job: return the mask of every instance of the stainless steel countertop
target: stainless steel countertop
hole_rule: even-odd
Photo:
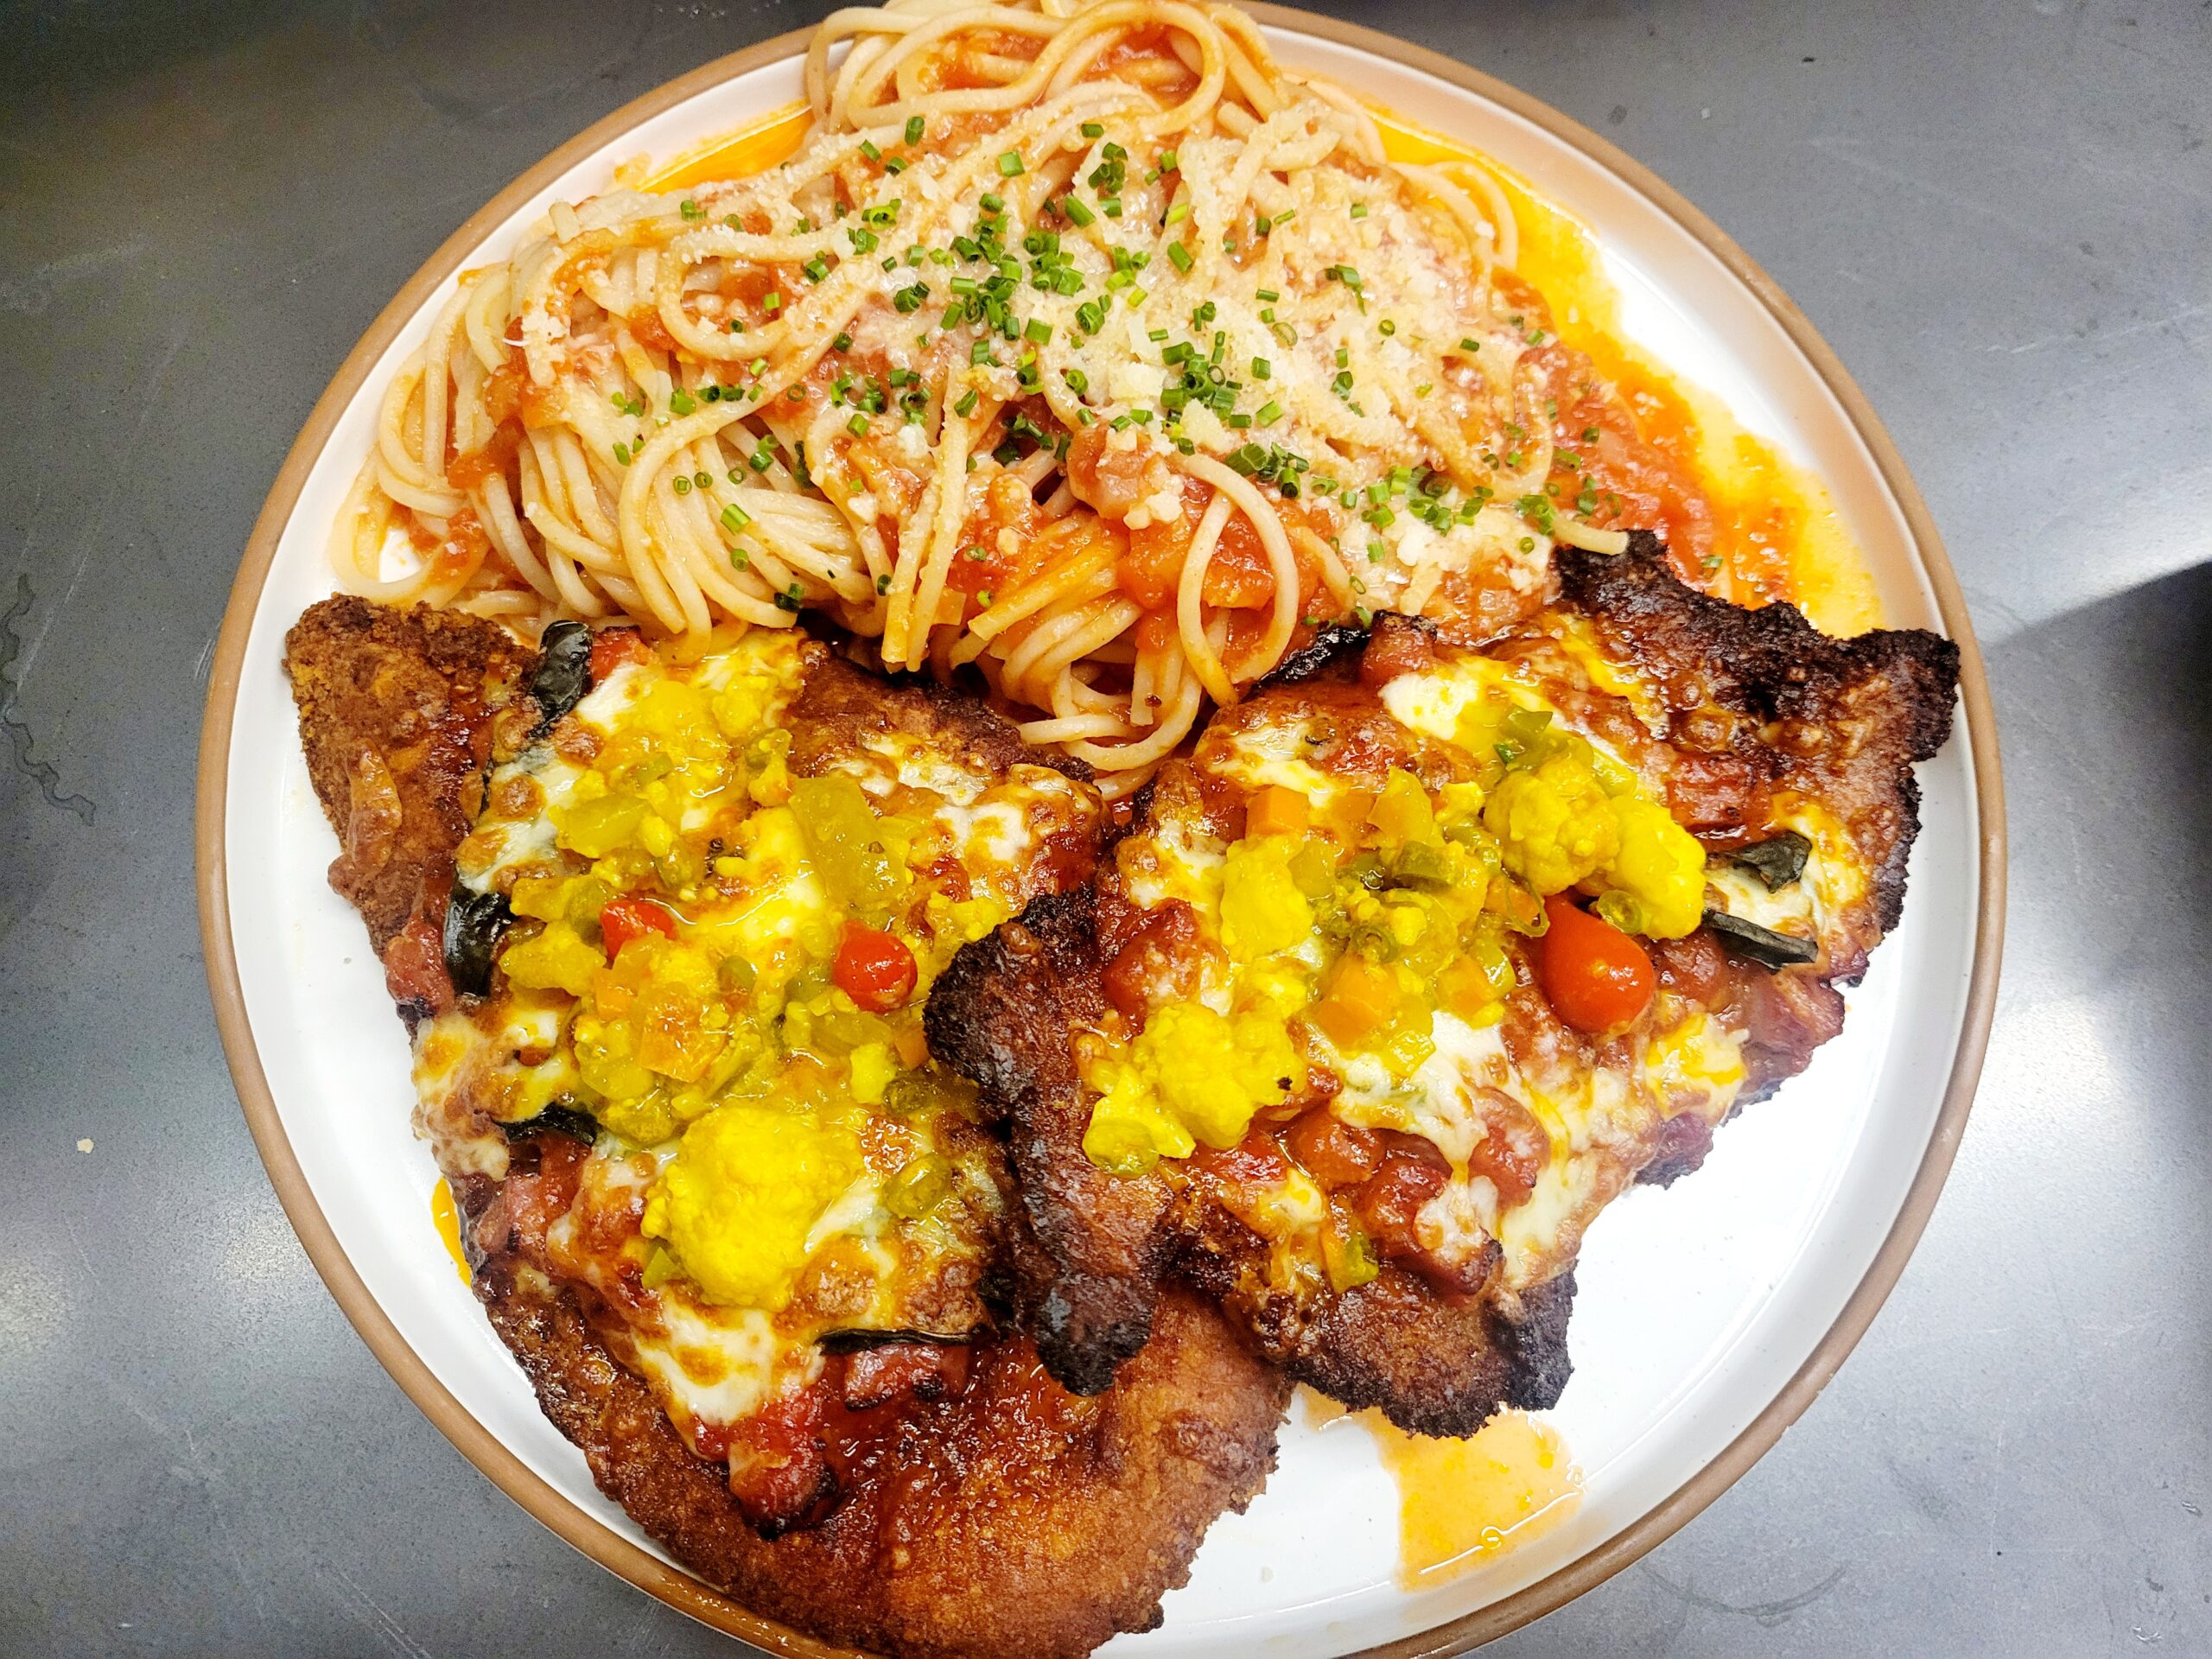
[[[2008,772],[2014,862],[2005,988],[1977,1109],[1935,1221],[1886,1309],[1827,1391],[1749,1477],[1643,1563],[1492,1650],[1506,1656],[2212,1653],[2212,8],[2183,4],[1487,5],[1401,3],[1340,10],[1495,73],[1596,128],[1685,191],[1782,282],[1839,351],[1894,433],[1946,535],[1991,662]],[[762,3],[283,5],[0,5],[0,1653],[707,1655],[735,1649],[576,1557],[476,1474],[398,1392],[338,1314],[279,1211],[232,1092],[207,1007],[191,890],[193,753],[213,636],[240,546],[288,445],[336,364],[388,296],[467,213],[558,141],[671,75],[828,10]]]

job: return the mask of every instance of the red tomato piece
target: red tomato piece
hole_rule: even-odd
[[[1545,901],[1548,926],[1537,946],[1539,976],[1554,1010],[1566,1024],[1594,1035],[1615,1034],[1633,1023],[1650,1003],[1656,987],[1656,973],[1650,957],[1636,939],[1560,896]]]
[[[1291,1124],[1281,1137],[1286,1148],[1314,1179],[1328,1188],[1357,1186],[1373,1175],[1382,1159],[1382,1144],[1372,1131],[1338,1121],[1325,1107],[1308,1109]]]
[[[893,933],[849,922],[845,926],[832,968],[832,982],[862,1009],[876,1013],[887,1013],[903,1005],[913,991],[917,982],[917,967],[910,948]]]
[[[602,629],[594,635],[589,666],[591,678],[595,685],[611,676],[624,664],[633,661],[643,662],[652,660],[652,649],[639,629],[628,627]]]
[[[626,897],[615,899],[602,906],[599,918],[605,946],[610,958],[619,956],[625,944],[647,933],[654,933],[673,941],[677,937],[678,919],[673,912],[654,901],[640,898]]]

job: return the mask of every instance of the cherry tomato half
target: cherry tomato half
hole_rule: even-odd
[[[1641,1014],[1654,995],[1656,976],[1649,957],[1636,939],[1561,896],[1546,900],[1548,930],[1538,943],[1538,968],[1542,986],[1556,1013],[1568,1025],[1592,1034],[1605,1035],[1621,1032]]]
[[[612,900],[601,907],[599,918],[605,946],[610,958],[619,956],[624,945],[645,934],[653,933],[673,941],[677,937],[678,919],[669,909],[650,899],[625,897]]]
[[[865,1011],[884,1014],[899,1007],[911,996],[917,982],[917,967],[910,948],[894,935],[855,923],[846,924],[832,967],[832,982]]]

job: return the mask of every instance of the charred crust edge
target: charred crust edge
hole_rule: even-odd
[[[1625,552],[1615,556],[1561,547],[1554,555],[1563,601],[1601,624],[1694,658],[1710,677],[1715,702],[1761,722],[1795,717],[1815,721],[1841,716],[1847,701],[1857,691],[1885,691],[1885,753],[1867,756],[1869,763],[1893,768],[1894,832],[1873,875],[1875,920],[1882,933],[1894,929],[1903,912],[1907,862],[1919,828],[1920,790],[1910,766],[1932,758],[1949,738],[1958,688],[1960,653],[1955,642],[1924,629],[1878,629],[1844,639],[1818,631],[1793,605],[1777,602],[1751,611],[1695,590],[1674,574],[1664,543],[1650,531],[1636,531]]]

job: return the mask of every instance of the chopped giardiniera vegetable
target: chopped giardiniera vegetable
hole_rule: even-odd
[[[798,818],[811,862],[823,882],[841,902],[862,912],[886,909],[905,885],[906,874],[883,846],[881,822],[856,779],[842,772],[795,782],[790,804]]]
[[[1414,840],[1407,842],[1390,862],[1390,880],[1394,886],[1437,890],[1449,885],[1450,871],[1442,850],[1427,841]]]

